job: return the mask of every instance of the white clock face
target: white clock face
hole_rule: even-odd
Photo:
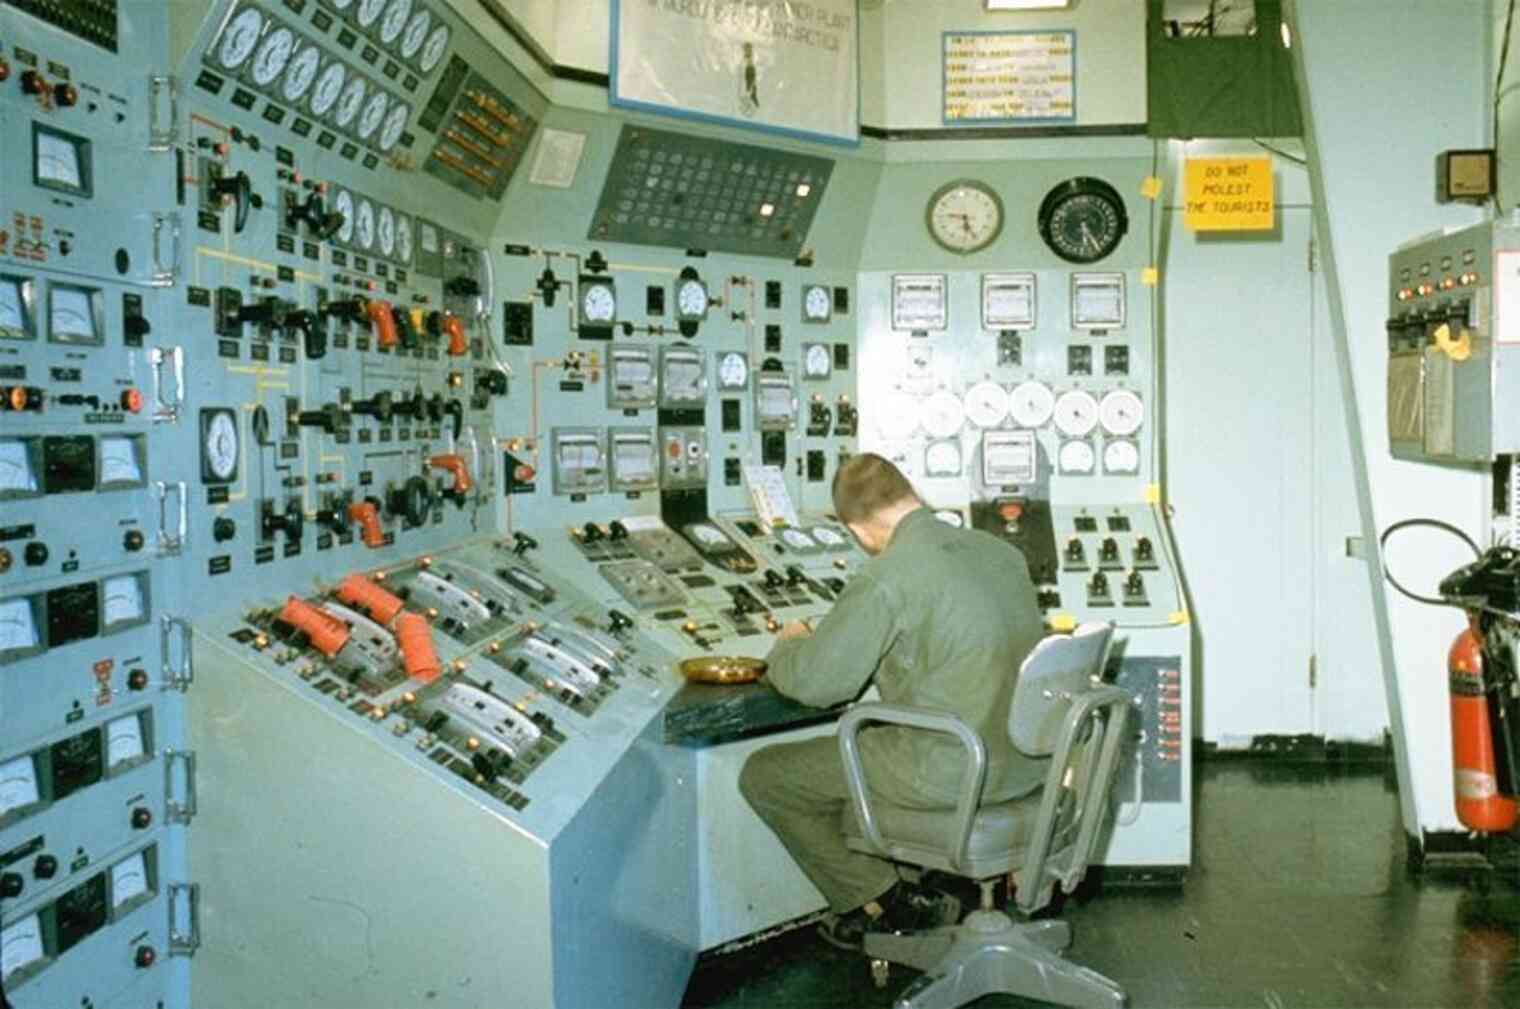
[[[719,360],[718,367],[718,378],[720,387],[726,389],[741,389],[747,384],[749,370],[748,362],[743,354],[736,352],[730,352],[722,355]]]
[[[382,207],[378,215],[377,230],[380,249],[383,256],[389,257],[393,254],[395,245],[395,214],[389,207]]]
[[[932,477],[960,476],[962,467],[962,451],[959,441],[948,440],[931,443],[926,450],[925,459],[925,475]]]
[[[593,284],[586,287],[582,300],[582,314],[585,321],[595,323],[609,323],[615,318],[616,304],[613,290],[604,284]]]
[[[1001,424],[1008,415],[1010,408],[1010,397],[1008,392],[995,382],[985,381],[971,387],[965,395],[965,412],[972,423],[981,428],[994,428]]]
[[[1003,208],[997,196],[985,186],[968,180],[955,183],[943,189],[932,198],[928,208],[929,229],[935,240],[952,252],[967,253],[979,250],[991,244],[999,234],[1003,223]]]
[[[336,124],[340,127],[346,128],[355,118],[366,96],[367,86],[363,79],[355,77],[350,79],[344,87],[338,101],[334,116]]]
[[[307,45],[292,60],[285,76],[282,87],[282,96],[286,102],[294,104],[304,97],[316,77],[320,62],[321,52],[316,46]]]
[[[1071,438],[1084,437],[1095,428],[1098,418],[1098,404],[1094,397],[1084,390],[1071,390],[1062,394],[1056,401],[1054,411],[1054,419],[1057,429],[1064,435]]]
[[[311,94],[310,109],[315,116],[322,117],[333,107],[342,91],[347,75],[347,71],[342,63],[334,61],[328,64],[321,73]]]
[[[334,210],[342,217],[342,222],[336,235],[337,239],[344,243],[349,243],[352,239],[355,218],[353,196],[348,190],[338,190],[334,200]]]
[[[217,60],[224,69],[233,70],[241,66],[254,51],[264,24],[263,16],[259,11],[249,8],[240,12],[226,28],[217,48]]]
[[[1134,442],[1127,440],[1114,440],[1107,443],[1104,450],[1103,463],[1105,472],[1111,474],[1128,475],[1138,472],[1140,459],[1138,448]]]
[[[390,5],[386,8],[384,18],[381,24],[380,37],[383,44],[388,45],[392,44],[401,34],[411,13],[412,0],[391,0]]]
[[[404,216],[398,216],[396,227],[396,253],[401,262],[410,263],[413,251],[413,229],[410,219]]]
[[[1071,474],[1089,474],[1093,472],[1096,460],[1094,449],[1088,441],[1069,441],[1062,445],[1058,458],[1061,472]]]
[[[1144,414],[1143,404],[1139,396],[1131,390],[1119,389],[1110,392],[1104,396],[1099,408],[1099,419],[1105,431],[1109,434],[1126,437],[1135,434],[1142,425]]]
[[[421,55],[419,62],[420,68],[424,74],[431,72],[439,63],[447,50],[450,37],[450,29],[444,25],[439,25],[428,38]]]
[[[208,424],[203,447],[208,470],[214,478],[224,481],[231,480],[237,466],[239,446],[239,436],[233,415],[229,413],[217,413],[212,416]]]
[[[831,372],[832,361],[830,349],[825,345],[819,344],[811,344],[806,349],[804,359],[804,374],[811,378],[820,378],[827,377]]]
[[[390,110],[386,117],[378,142],[382,152],[389,152],[400,141],[410,114],[410,108],[404,103],[399,102],[391,106]]]
[[[365,106],[357,127],[357,135],[362,140],[367,140],[375,131],[383,120],[388,106],[388,96],[383,92],[377,91],[371,95]]]
[[[828,289],[821,286],[809,286],[805,291],[803,305],[805,318],[811,321],[824,321],[830,317],[831,305],[831,297]]]
[[[361,198],[357,210],[356,217],[355,236],[358,245],[367,250],[373,246],[375,227],[375,214],[373,206],[368,200]]]
[[[930,396],[924,405],[922,422],[925,430],[932,436],[938,438],[949,438],[959,433],[965,419],[964,407],[960,399],[948,391],[942,390]]]
[[[1055,397],[1049,387],[1039,381],[1026,381],[1013,389],[1010,395],[1010,411],[1016,423],[1025,428],[1041,427],[1049,421],[1054,410]]]
[[[431,14],[424,8],[419,8],[412,15],[406,27],[399,50],[402,57],[409,60],[413,58],[421,48],[427,36],[428,29],[431,25]]]
[[[260,44],[250,71],[255,84],[261,87],[267,87],[273,84],[287,65],[294,48],[295,38],[293,32],[282,26],[267,34]]]
[[[677,307],[679,312],[686,316],[696,317],[704,315],[708,308],[709,299],[705,285],[699,280],[689,278],[680,282],[677,291]]]
[[[386,0],[360,0],[357,12],[357,20],[361,27],[368,27],[374,23],[384,9]]]

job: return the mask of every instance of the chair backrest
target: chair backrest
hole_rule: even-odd
[[[1022,753],[1037,757],[1050,755],[1058,743],[1070,696],[1090,685],[1094,678],[1100,676],[1106,662],[1114,628],[1110,623],[1086,623],[1072,633],[1052,635],[1041,640],[1023,661],[1009,711],[1008,730],[1011,741]]]

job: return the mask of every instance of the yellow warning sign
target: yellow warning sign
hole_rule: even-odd
[[[1185,164],[1185,224],[1193,231],[1236,231],[1269,230],[1274,226],[1274,181],[1271,158],[1240,158],[1215,157],[1188,159]]]

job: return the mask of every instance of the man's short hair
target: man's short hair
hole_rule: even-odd
[[[908,480],[892,462],[875,453],[862,453],[850,457],[836,472],[832,486],[832,495],[835,512],[841,520],[847,523],[861,523],[882,510],[904,501],[919,502],[919,498]]]

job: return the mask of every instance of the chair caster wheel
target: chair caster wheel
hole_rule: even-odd
[[[881,989],[885,988],[888,981],[890,969],[890,962],[884,959],[872,958],[870,965],[872,980],[876,988]]]

